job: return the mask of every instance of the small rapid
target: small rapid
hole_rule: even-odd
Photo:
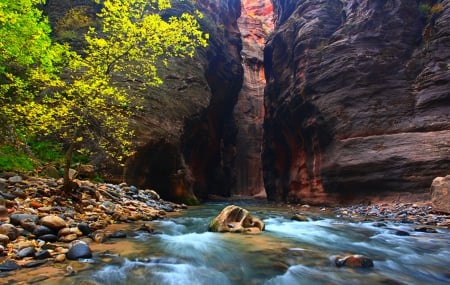
[[[226,205],[217,203],[194,207],[185,211],[181,215],[158,221],[153,221],[152,225],[158,234],[141,234],[134,237],[133,242],[139,246],[140,251],[131,255],[117,256],[107,263],[98,261],[95,266],[72,278],[74,284],[87,279],[96,284],[265,284],[435,284],[450,284],[450,231],[438,228],[437,233],[414,232],[414,225],[384,222],[383,226],[373,222],[352,222],[318,214],[311,215],[308,221],[302,222],[291,220],[292,213],[285,209],[263,205],[242,205],[255,216],[264,220],[267,229],[261,234],[253,235],[207,232],[208,224]],[[371,258],[374,263],[374,268],[362,269],[336,267],[332,260],[334,255],[361,254]],[[409,232],[408,236],[397,236],[398,231]]]

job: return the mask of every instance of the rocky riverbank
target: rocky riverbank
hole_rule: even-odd
[[[124,239],[140,232],[154,233],[149,221],[164,218],[187,207],[162,200],[154,190],[137,188],[124,183],[120,184],[95,183],[84,180],[75,180],[78,189],[68,196],[61,191],[62,181],[57,179],[11,175],[0,179],[0,277],[4,280],[22,281],[27,285],[30,279],[37,280],[51,275],[55,278],[62,278],[84,269],[76,268],[87,264],[76,260],[88,260],[94,255],[100,256],[105,252],[116,254],[126,254],[133,251],[133,244]],[[372,221],[381,227],[386,226],[387,222],[409,223],[415,225],[414,230],[432,233],[439,227],[446,228],[450,227],[450,215],[435,211],[430,202],[424,201],[414,203],[402,201],[378,201],[369,205],[357,205],[342,207],[314,207],[306,205],[279,205],[284,208],[291,207],[296,220],[306,220],[316,217],[331,216],[347,220],[362,221]],[[407,235],[410,233],[398,231],[396,235]]]
[[[124,183],[117,185],[102,183],[95,183],[88,181],[75,180],[76,188],[70,196],[62,191],[62,180],[37,177],[24,177],[17,175],[0,177],[0,272],[7,272],[24,268],[36,267],[45,264],[63,263],[69,260],[75,260],[92,257],[92,245],[103,243],[108,240],[127,237],[127,233],[123,230],[111,231],[109,226],[114,224],[136,222],[139,226],[135,231],[144,231],[152,233],[153,229],[144,222],[164,218],[168,213],[178,211],[186,206],[162,200],[154,190],[137,188]]]

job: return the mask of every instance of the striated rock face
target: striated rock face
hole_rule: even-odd
[[[267,84],[265,94],[264,177],[268,198],[274,200],[300,200],[311,203],[327,203],[352,199],[360,195],[380,194],[385,191],[425,193],[434,177],[446,174],[450,166],[450,1],[408,1],[404,0],[384,1],[359,0],[347,1],[275,1],[276,28],[265,49],[265,65]]]
[[[237,22],[241,12],[240,0],[198,0],[196,2],[205,16],[204,24],[210,34],[211,40],[205,55],[207,65],[204,74],[210,90],[211,98],[205,110],[192,116],[186,118],[181,139],[181,147],[183,155],[194,179],[193,190],[198,198],[206,198],[210,195],[230,196],[230,191],[235,185],[234,165],[236,128],[232,114],[233,108],[236,103],[239,91],[242,86],[243,71],[241,63],[240,52],[242,48]]]
[[[265,193],[263,179],[261,155],[263,137],[264,99],[264,93],[265,83],[263,57],[263,51],[266,39],[268,35],[273,29],[273,11],[271,2],[268,0],[263,1],[245,0],[242,3],[242,10],[241,15],[237,22],[241,35],[243,47],[241,54],[244,73],[243,76],[243,85],[238,98],[233,114],[235,121],[237,130],[236,139],[236,156],[235,160],[236,182],[236,186],[232,190],[231,194],[248,195],[246,196],[258,195],[264,197]]]

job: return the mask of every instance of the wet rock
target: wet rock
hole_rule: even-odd
[[[4,224],[0,225],[0,234],[3,234],[8,236],[11,241],[13,241],[18,237],[20,236],[20,232],[14,225],[10,224]]]
[[[64,236],[74,234],[77,236],[81,236],[84,234],[77,228],[79,227],[72,227],[70,228],[63,228],[58,232],[58,236]]]
[[[90,258],[92,257],[92,253],[91,250],[87,244],[83,242],[78,242],[74,244],[73,244],[69,250],[66,255],[67,259],[72,260],[77,260],[81,258]]]
[[[33,219],[31,219],[27,218],[29,219],[24,219],[20,221],[20,226],[26,230],[30,232],[33,232],[37,226]]]
[[[400,230],[396,230],[394,233],[395,235],[402,236],[409,236],[410,234],[408,232]]]
[[[35,253],[35,258],[38,259],[46,259],[51,257],[51,255],[49,251],[47,250],[42,250]]]
[[[438,177],[433,180],[430,190],[431,194],[431,198],[433,209],[440,212],[450,213],[450,175],[443,177]]]
[[[11,224],[16,225],[20,225],[21,221],[27,219],[27,220],[31,220],[35,223],[37,224],[39,221],[39,217],[36,215],[28,214],[24,214],[19,213],[15,214],[11,214],[10,216],[10,220]]]
[[[264,230],[264,223],[259,219],[254,217],[245,209],[234,205],[230,205],[223,209],[219,215],[211,221],[209,227],[209,231],[218,232],[252,232],[250,233],[260,232]]]
[[[155,231],[153,227],[149,224],[147,223],[145,223],[141,225],[138,229],[138,230],[147,232],[151,234],[155,233]]]
[[[17,253],[17,255],[18,257],[22,259],[22,258],[27,257],[34,257],[35,253],[36,252],[34,247],[27,247],[22,249]]]
[[[17,196],[13,194],[9,193],[0,193],[1,196],[6,199],[11,201],[15,199]]]
[[[64,262],[66,258],[66,255],[64,254],[59,254],[55,256],[55,262]]]
[[[29,204],[29,206],[36,209],[40,208],[44,206],[41,202],[35,200],[31,200]]]
[[[108,235],[109,238],[126,238],[127,236],[126,232],[122,231],[116,231]]]
[[[84,222],[82,222],[77,225],[78,229],[82,232],[82,234],[87,236],[88,235],[92,232],[88,224]]]
[[[7,271],[11,271],[16,270],[21,268],[20,265],[16,264],[18,263],[12,260],[6,260],[6,261],[0,264],[0,272]]]
[[[10,241],[9,237],[8,236],[4,234],[0,234],[0,245],[6,246]]]
[[[24,268],[32,268],[43,265],[44,264],[48,261],[43,259],[41,260],[37,260],[26,263],[21,266]]]
[[[64,242],[71,242],[77,239],[78,237],[78,235],[73,233],[74,234],[70,234],[63,236],[59,237],[59,241]]]
[[[437,233],[436,229],[429,227],[416,227],[418,228],[413,229],[417,232],[432,233]]]
[[[291,219],[291,220],[303,222],[308,221],[308,218],[306,216],[299,214],[295,214]]]
[[[8,214],[8,210],[4,205],[0,205],[0,217],[7,216]]]
[[[39,225],[33,230],[33,234],[38,237],[40,237],[44,235],[50,234],[54,234],[54,231],[48,227],[47,226]]]
[[[334,262],[337,267],[342,267],[344,266],[354,268],[370,268],[374,266],[373,261],[369,258],[362,255],[352,255],[348,256],[342,257],[339,256],[331,258],[334,259]]]
[[[41,217],[40,223],[43,225],[55,230],[58,230],[67,226],[65,220],[58,216],[54,215],[49,215],[42,218]]]
[[[47,242],[56,242],[58,239],[57,235],[53,234],[46,234],[39,236],[39,239]]]

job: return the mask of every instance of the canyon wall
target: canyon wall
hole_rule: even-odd
[[[263,138],[264,96],[265,80],[263,50],[268,36],[273,30],[273,8],[270,0],[261,1],[247,0],[242,0],[241,16],[238,18],[237,22],[241,36],[243,48],[241,52],[243,69],[243,85],[239,93],[238,98],[233,114],[236,126],[235,159],[236,186],[231,189],[231,195],[257,196],[261,198],[265,197],[261,155]]]
[[[268,198],[272,200],[286,200],[313,203],[334,203],[389,193],[426,193],[434,177],[446,175],[450,170],[450,1],[363,0],[289,1],[274,0],[276,27],[265,49],[265,63],[266,77],[263,163],[265,184]]]

